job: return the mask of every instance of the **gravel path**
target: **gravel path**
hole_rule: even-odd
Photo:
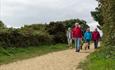
[[[85,60],[88,55],[95,50],[93,48],[92,45],[90,50],[81,50],[80,53],[74,51],[76,50],[72,49],[56,52],[52,53],[51,53],[41,56],[40,56],[33,58],[20,61],[14,62],[9,64],[3,65],[0,66],[0,70],[76,70],[76,66],[77,67],[81,61]],[[81,70],[82,69],[77,69],[77,70]]]

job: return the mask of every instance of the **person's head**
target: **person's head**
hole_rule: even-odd
[[[78,26],[81,28],[81,25]]]
[[[69,27],[68,30],[69,31],[72,29]]]
[[[95,31],[97,31],[97,28],[95,28]]]
[[[79,27],[79,23],[75,23],[75,27]]]
[[[89,32],[90,30],[90,28],[88,28],[85,30]]]

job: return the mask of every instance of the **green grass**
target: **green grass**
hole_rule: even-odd
[[[57,44],[55,45],[47,45],[39,46],[24,48],[1,48],[0,46],[0,66],[2,64],[6,64],[12,62],[20,60],[34,57],[49,53],[56,51],[64,50],[67,49],[66,44]]]
[[[81,62],[80,67],[81,68],[84,70],[115,70],[115,56],[111,55],[111,56],[108,55],[108,51],[109,49],[103,47],[99,49],[98,49],[93,53],[89,55],[87,60],[83,62]],[[114,52],[115,54],[115,51]]]

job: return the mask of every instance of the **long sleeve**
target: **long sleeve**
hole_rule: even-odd
[[[86,31],[84,34],[84,38],[83,36],[84,40],[86,40]]]
[[[90,36],[91,39],[89,40],[92,40],[92,33],[90,31],[91,38]]]
[[[100,39],[100,33],[98,31],[98,39]]]

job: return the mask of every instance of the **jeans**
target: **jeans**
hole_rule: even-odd
[[[76,38],[75,41],[75,46],[76,50],[80,50],[80,38]]]
[[[98,40],[94,40],[94,45],[95,49],[98,48]]]

